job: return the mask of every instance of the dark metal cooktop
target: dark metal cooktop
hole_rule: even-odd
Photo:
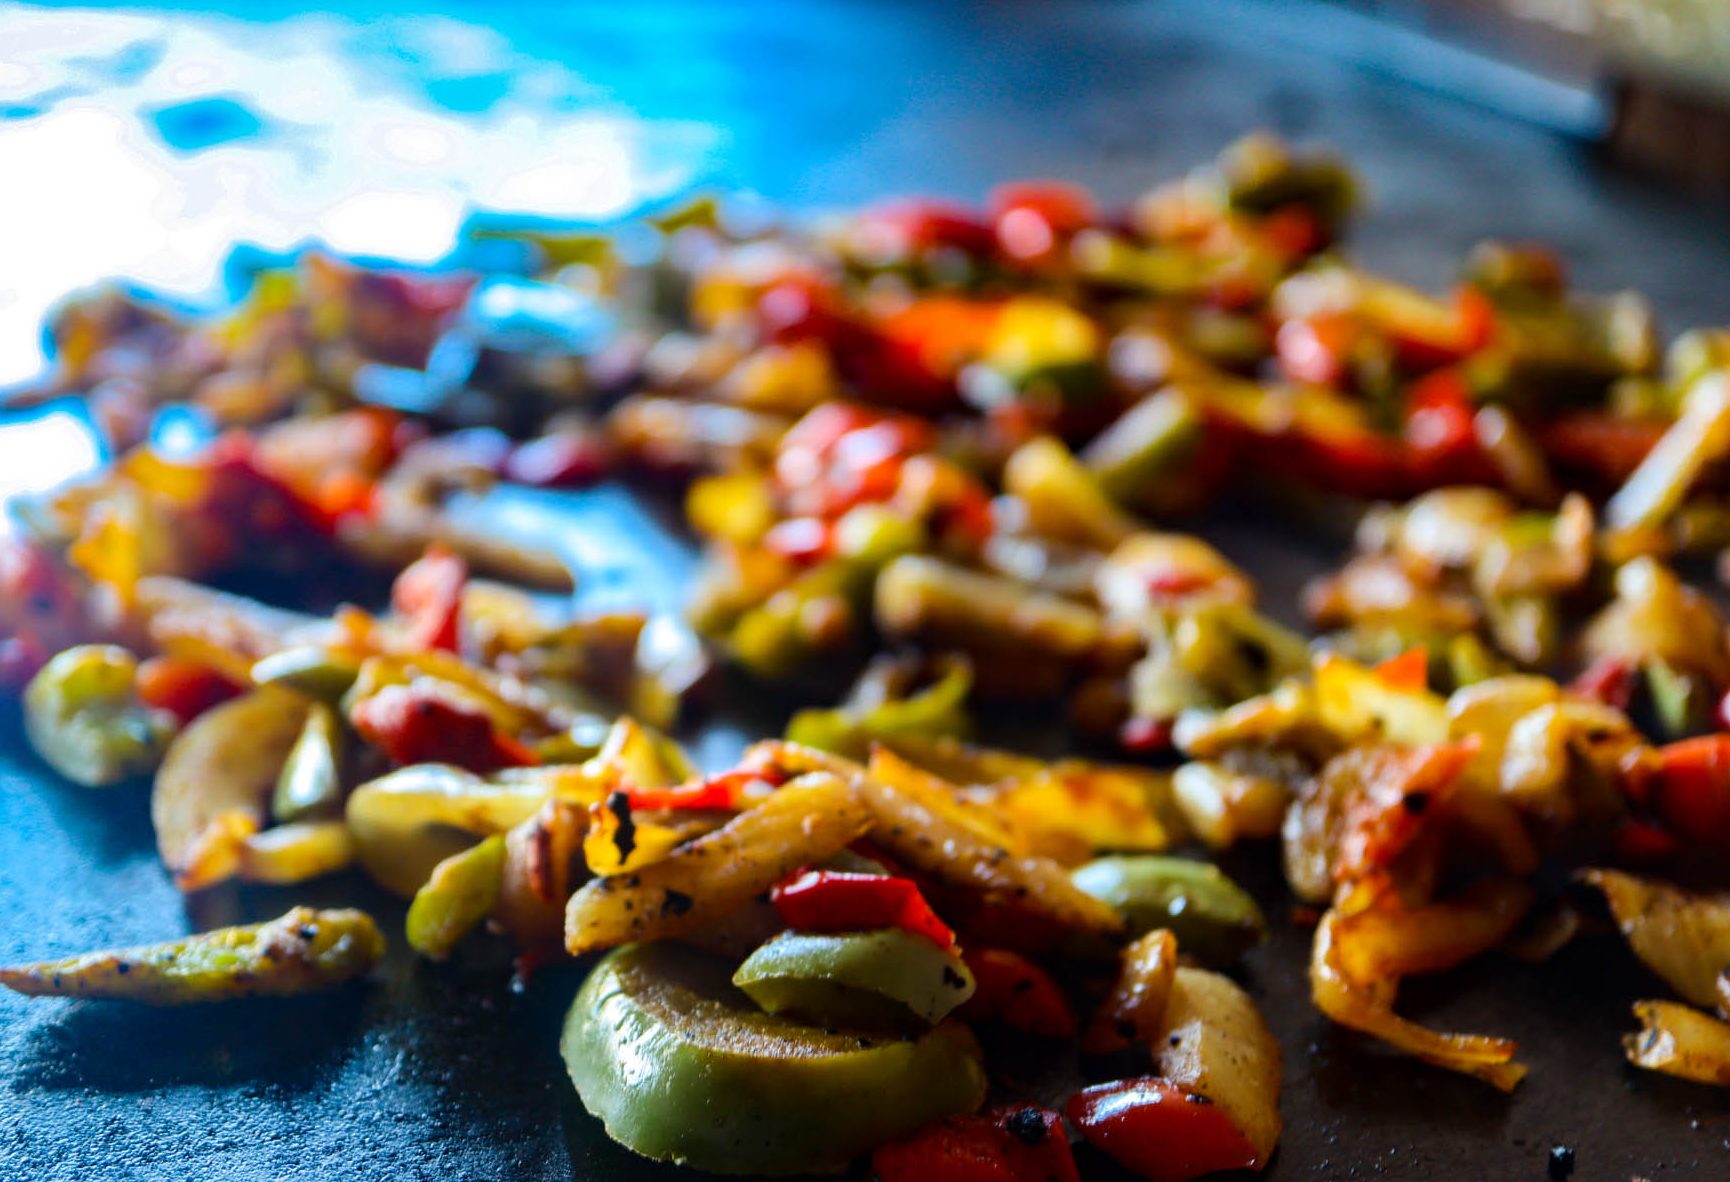
[[[1585,287],[1636,286],[1653,294],[1670,325],[1730,321],[1730,222],[1598,167],[1585,146],[1318,56],[1313,45],[1266,35],[1249,4],[1046,3],[725,8],[692,2],[632,5],[628,15],[580,5],[497,12],[476,4],[458,17],[534,40],[537,54],[569,60],[645,118],[700,118],[728,129],[726,178],[796,206],[840,204],[911,188],[975,198],[997,180],[1036,174],[1069,175],[1119,199],[1205,159],[1231,137],[1259,126],[1338,144],[1363,168],[1377,197],[1357,249],[1373,267],[1435,285],[1478,237],[1540,237],[1559,243]],[[442,968],[411,962],[399,944],[379,983],[322,998],[171,1012],[0,997],[0,1179],[401,1180],[668,1180],[689,1176],[641,1162],[611,1144],[575,1100],[556,1055],[556,1028],[577,974],[553,971],[512,993],[504,957],[485,952]],[[1721,1094],[1625,1068],[1617,1044],[1632,1000],[1655,986],[1613,940],[1584,940],[1540,970],[1494,961],[1407,988],[1405,1008],[1427,1022],[1518,1037],[1534,1072],[1513,1097],[1382,1052],[1318,1019],[1306,1001],[1307,932],[1278,922],[1274,940],[1248,957],[1245,975],[1287,1052],[1286,1134],[1268,1179],[1544,1180],[1551,1146],[1575,1148],[1578,1182],[1730,1178],[1730,1106]],[[280,913],[291,901],[360,902],[398,931],[403,909],[354,877],[299,891],[251,890],[182,902],[157,866],[142,787],[83,792],[56,782],[27,750],[10,716],[0,726],[0,962],[33,959]],[[1268,603],[1293,605],[1300,580],[1328,557],[1326,545],[1242,525],[1220,535],[1226,550],[1269,584]],[[557,498],[567,534],[643,537],[619,517],[628,503],[612,492]],[[615,592],[690,560],[664,538],[646,557],[591,579]],[[1283,915],[1271,851],[1244,851],[1230,866]],[[717,732],[704,748],[722,754],[731,741]],[[1086,1176],[1118,1176],[1090,1157]]]

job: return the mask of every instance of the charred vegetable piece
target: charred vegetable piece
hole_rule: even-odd
[[[337,815],[341,812],[343,787],[340,763],[344,740],[341,722],[334,709],[318,702],[308,711],[303,728],[277,778],[271,810],[275,819],[282,822]]]
[[[505,832],[534,815],[548,795],[549,785],[535,780],[490,782],[457,768],[433,764],[407,767],[358,787],[348,798],[345,814],[362,865],[379,884],[406,898],[414,895],[443,860],[471,846],[477,838]]]
[[[438,864],[425,884],[417,891],[406,916],[406,935],[411,948],[433,960],[445,959],[466,934],[485,919],[497,903],[501,889],[505,856],[505,836],[496,834]]]
[[[1096,1055],[1123,1049],[1135,1042],[1150,1042],[1162,1029],[1177,967],[1178,945],[1170,930],[1156,929],[1135,940],[1123,950],[1118,980],[1097,1011],[1084,1037],[1083,1049]]]
[[[418,683],[409,686],[389,685],[355,704],[350,711],[350,720],[365,739],[383,749],[397,764],[445,763],[484,773],[508,767],[528,766],[538,762],[533,752],[512,736],[499,732],[486,714],[430,686]]]
[[[1730,1088],[1730,1024],[1674,1002],[1648,1000],[1635,1003],[1634,1013],[1644,1026],[1641,1032],[1625,1036],[1623,1042],[1628,1061],[1637,1066],[1701,1083]]]
[[[733,982],[769,1014],[784,1014],[820,1027],[895,1030],[938,1023],[972,995],[975,982],[959,954],[902,930],[892,929],[829,935],[794,932],[778,936],[753,952],[733,975]]]
[[[1407,907],[1394,895],[1340,917],[1336,929],[1339,966],[1359,985],[1368,989],[1407,975],[1446,970],[1491,950],[1511,936],[1531,906],[1533,892],[1523,882],[1492,879],[1473,884],[1455,898]]]
[[[145,705],[137,695],[138,662],[129,651],[115,646],[93,645],[69,649],[55,656],[31,680],[23,693],[24,733],[37,753],[65,778],[86,787],[103,787],[151,770],[157,765],[177,726],[173,714]]]
[[[739,909],[800,866],[823,861],[866,833],[870,819],[853,786],[831,775],[819,773],[789,783],[718,830],[678,848],[661,861],[626,874],[594,879],[572,896],[566,914],[566,947],[574,956],[638,939],[661,939],[695,931]]]
[[[0,969],[0,984],[24,994],[131,1000],[154,1005],[178,1005],[256,996],[285,996],[332,988],[368,973],[384,952],[385,942],[370,916],[355,910],[318,911],[299,906],[278,919],[262,924],[221,929],[162,944],[89,954],[58,961]]]
[[[1144,855],[1100,858],[1078,869],[1071,875],[1078,888],[1118,909],[1131,933],[1143,934],[1162,928],[1171,930],[1182,948],[1211,963],[1230,963],[1264,936],[1265,922],[1253,899],[1212,864],[1174,857]]]
[[[923,1129],[909,1139],[880,1147],[871,1157],[871,1168],[878,1182],[927,1182],[941,1178],[945,1182],[1079,1182],[1079,1175],[1059,1113],[1030,1106],[1008,1106],[976,1115],[952,1116]]]
[[[567,1067],[584,1107],[603,1121],[613,1138],[641,1155],[722,1173],[781,1175],[841,1169],[861,1153],[910,1134],[931,1121],[975,1109],[985,1095],[985,1077],[977,1045],[964,1027],[946,1022],[911,1040],[832,1033],[763,1013],[730,984],[726,964],[672,944],[651,944],[620,948],[595,967],[572,1005],[560,1044]]]
[[[1341,967],[1337,946],[1339,918],[1337,912],[1329,911],[1318,926],[1313,947],[1310,974],[1313,1000],[1319,1010],[1337,1023],[1368,1033],[1411,1055],[1436,1066],[1474,1076],[1505,1092],[1514,1090],[1528,1069],[1513,1060],[1518,1046],[1510,1040],[1485,1036],[1435,1032],[1398,1016],[1392,1009],[1397,982],[1381,981],[1367,987],[1354,982]]]
[[[963,956],[975,980],[975,993],[963,1006],[962,1014],[967,1020],[996,1022],[1013,1029],[1046,1038],[1067,1039],[1074,1036],[1077,1022],[1061,989],[1043,969],[1018,953],[1005,949],[972,947]]]
[[[1180,967],[1175,971],[1161,1035],[1155,1040],[1155,1057],[1160,1076],[1204,1097],[1223,1110],[1254,1147],[1255,1159],[1245,1165],[1261,1169],[1271,1156],[1283,1128],[1278,1106],[1283,1067],[1281,1051],[1250,995],[1227,977],[1202,970]]]
[[[1611,870],[1590,870],[1582,877],[1603,892],[1616,922],[1636,955],[1693,1006],[1710,1007],[1718,1001],[1718,978],[1730,965],[1730,895],[1695,895],[1665,883]]]
[[[1066,1106],[1066,1116],[1087,1141],[1137,1175],[1152,1182],[1182,1182],[1219,1171],[1252,1168],[1258,1164],[1257,1149],[1222,1108],[1177,1083],[1151,1076],[1099,1084],[1077,1093]]]
[[[303,730],[309,705],[302,698],[279,689],[260,689],[211,709],[193,722],[171,744],[154,783],[150,808],[161,858],[182,890],[195,890],[225,879],[237,871],[243,843],[264,826],[270,795],[283,766]]]

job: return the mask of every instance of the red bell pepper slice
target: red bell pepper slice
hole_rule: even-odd
[[[1066,1105],[1065,1115],[1088,1142],[1149,1182],[1182,1182],[1222,1170],[1260,1168],[1264,1163],[1251,1142],[1224,1111],[1201,1095],[1191,1092],[1168,1080],[1150,1076],[1105,1083],[1077,1092]]]
[[[735,771],[708,777],[693,783],[666,787],[626,787],[625,792],[631,809],[646,811],[677,810],[733,810],[739,808],[746,788],[756,782],[778,782],[771,772]]]
[[[1634,667],[1622,658],[1606,657],[1596,661],[1580,673],[1567,685],[1569,694],[1594,700],[1627,711],[1632,699],[1634,687]]]
[[[1293,381],[1337,388],[1343,386],[1350,375],[1350,354],[1358,335],[1358,325],[1353,317],[1345,313],[1321,313],[1316,315],[1288,320],[1279,327],[1275,340],[1275,353],[1282,371]]]
[[[1404,436],[1420,481],[1425,484],[1441,482],[1454,476],[1456,465],[1469,462],[1479,454],[1475,425],[1476,406],[1470,387],[1459,370],[1450,368],[1433,371],[1413,384],[1408,393]]]
[[[1687,843],[1730,848],[1730,734],[1711,734],[1672,743],[1658,749],[1659,763],[1648,785],[1652,806],[1669,830]]]
[[[880,1147],[872,1156],[872,1170],[879,1182],[1079,1182],[1079,1174],[1058,1113],[1044,1108],[1023,1106],[998,1108],[982,1114],[954,1116],[925,1127],[908,1139]]]
[[[207,710],[239,694],[242,688],[217,671],[199,662],[167,656],[159,656],[145,660],[139,665],[136,676],[136,689],[139,699],[147,705],[170,712],[184,725]]]
[[[938,248],[948,248],[977,256],[989,253],[993,240],[992,230],[974,211],[960,204],[938,200],[914,198],[886,203],[861,213],[860,221],[881,233],[891,247],[891,253],[902,258],[915,253]]]
[[[976,980],[975,992],[958,1012],[969,1021],[995,1021],[1024,1032],[1054,1039],[1071,1039],[1077,1031],[1077,1019],[1059,987],[1045,971],[1021,954],[999,948],[974,948],[963,951],[963,958]]]
[[[1373,671],[1384,684],[1391,689],[1414,692],[1426,689],[1428,682],[1428,649],[1421,645],[1405,651],[1376,665]]]
[[[1118,730],[1118,743],[1127,751],[1139,754],[1149,754],[1167,751],[1172,747],[1173,719],[1132,718],[1125,721]]]
[[[921,936],[946,949],[955,946],[955,934],[936,914],[913,881],[899,877],[821,870],[802,870],[771,889],[771,901],[784,923],[796,931],[823,932],[847,932],[893,927]]]
[[[1263,219],[1260,229],[1265,239],[1282,258],[1295,261],[1309,256],[1326,245],[1329,239],[1329,232],[1315,212],[1306,206],[1293,204],[1275,209]]]
[[[988,206],[998,248],[1011,259],[1032,262],[1051,257],[1066,238],[1096,223],[1099,211],[1090,193],[1080,186],[1058,181],[1036,181],[1002,185],[992,192]]]
[[[1606,482],[1619,484],[1633,472],[1670,425],[1662,420],[1625,419],[1600,411],[1582,411],[1566,415],[1539,428],[1537,433],[1540,446],[1559,466],[1583,471]]]
[[[1615,831],[1613,843],[1617,858],[1622,861],[1639,864],[1664,861],[1676,856],[1683,848],[1683,844],[1676,835],[1653,823],[1629,817]]]
[[[463,559],[445,547],[435,544],[419,559],[404,569],[394,582],[391,595],[393,610],[407,622],[410,641],[417,651],[436,649],[453,652],[458,648],[461,601],[468,577],[467,566]]]
[[[834,530],[830,523],[818,517],[803,516],[786,519],[775,524],[763,537],[762,544],[764,548],[798,565],[813,565],[831,556],[834,552]]]
[[[382,749],[394,762],[403,765],[427,762],[447,763],[483,774],[507,767],[530,766],[539,762],[533,752],[514,738],[499,733],[485,714],[442,697],[437,691],[417,686],[388,686],[355,706],[350,713],[351,722],[365,739]]]

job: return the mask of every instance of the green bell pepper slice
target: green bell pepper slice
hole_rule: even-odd
[[[730,983],[727,963],[682,946],[664,943],[625,946],[599,962],[579,992],[566,1020],[560,1048],[579,1097],[615,1140],[643,1156],[725,1174],[782,1175],[841,1170],[854,1158],[943,1117],[973,1110],[984,1100],[985,1079],[980,1049],[969,1031],[957,1022],[942,1023],[915,1039],[879,1038],[821,1030],[761,1012]]]
[[[1160,927],[1175,933],[1181,949],[1210,964],[1228,964],[1265,935],[1265,920],[1253,899],[1213,864],[1177,857],[1145,855],[1103,857],[1074,870],[1071,878],[1079,889],[1115,907],[1123,915],[1130,935],[1139,936]]]
[[[157,767],[178,725],[171,714],[141,704],[136,693],[137,659],[128,650],[113,645],[86,645],[64,650],[47,663],[26,686],[22,700],[25,735],[38,754],[65,778],[85,787],[105,787]]]
[[[754,950],[733,976],[733,982],[768,1013],[788,1016],[826,1028],[893,1030],[938,1023],[974,993],[973,976],[957,952],[940,948],[930,940],[896,928],[868,932],[838,934],[784,933]]]
[[[272,798],[272,814],[278,822],[339,816],[342,812],[343,788],[341,761],[345,740],[341,721],[333,708],[323,703],[315,703],[309,711],[302,729],[279,775]]]

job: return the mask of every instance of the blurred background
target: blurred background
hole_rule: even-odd
[[[0,3],[0,389],[42,366],[40,322],[61,297],[112,275],[189,304],[218,302],[259,262],[317,243],[342,253],[430,266],[463,261],[463,229],[478,219],[607,223],[709,187],[744,192],[798,211],[913,191],[975,199],[1005,178],[1067,175],[1119,201],[1204,159],[1254,127],[1339,145],[1363,168],[1378,204],[1359,241],[1370,264],[1416,282],[1440,285],[1469,243],[1488,235],[1556,240],[1588,286],[1645,288],[1682,324],[1730,320],[1716,280],[1728,261],[1722,193],[1729,188],[1730,4],[1719,0],[1069,0],[814,2],[455,3],[432,15],[402,0],[365,0],[320,11],[271,1],[103,8]],[[0,493],[63,476],[69,460],[14,430],[0,462]]]

